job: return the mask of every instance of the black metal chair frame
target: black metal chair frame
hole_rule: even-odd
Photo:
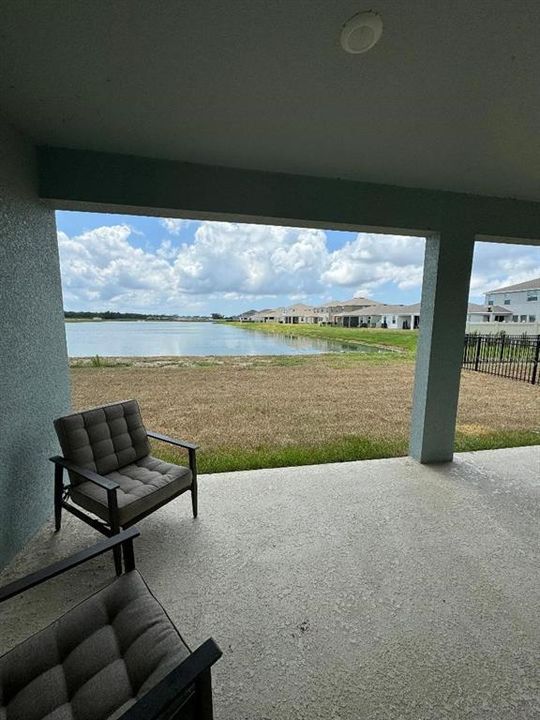
[[[121,526],[119,520],[117,493],[119,485],[115,482],[91,470],[82,467],[60,456],[55,456],[49,459],[55,464],[54,497],[55,519],[56,532],[60,530],[61,526],[62,509],[64,509],[105,535],[111,537],[128,528],[190,489],[192,496],[192,506],[193,516],[197,518],[198,510],[198,497],[196,452],[198,445],[182,440],[175,439],[157,432],[147,431],[147,437],[152,438],[187,450],[189,455],[189,465],[192,475],[192,484]],[[105,490],[107,494],[107,501],[110,523],[99,520],[68,501],[71,484],[64,484],[63,475],[65,469],[75,473],[87,481],[91,482]],[[113,549],[114,562],[117,575],[121,574],[122,568],[121,551],[119,546],[115,545]]]
[[[152,688],[121,716],[118,720],[174,720],[181,717],[182,711],[188,700],[193,702],[194,720],[213,720],[213,710],[211,680],[211,667],[223,654],[213,639],[209,638]],[[131,528],[80,552],[0,588],[0,603],[19,595],[77,566],[109,551],[119,550],[126,573],[135,570],[133,539],[141,534],[137,528]],[[192,688],[191,694],[186,694]]]

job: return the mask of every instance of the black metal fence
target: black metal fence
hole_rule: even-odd
[[[463,361],[463,367],[469,369],[535,384],[540,383],[539,373],[540,343],[540,335],[534,336],[523,335],[519,336],[467,334],[465,338]]]

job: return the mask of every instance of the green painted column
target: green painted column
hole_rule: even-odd
[[[410,455],[422,463],[446,462],[452,460],[454,447],[455,429],[468,298],[474,246],[474,234],[452,230],[428,238],[426,244],[419,338],[417,354],[410,441]]]

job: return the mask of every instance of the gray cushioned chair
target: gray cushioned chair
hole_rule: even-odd
[[[8,720],[155,720],[212,720],[211,666],[222,654],[211,638],[192,653],[135,568],[132,540],[140,533],[135,527],[62,561],[0,589],[0,602],[7,600],[111,549],[123,547],[126,572],[109,584],[0,658],[0,718]]]
[[[63,508],[108,536],[118,533],[121,528],[127,528],[184,492],[191,490],[193,515],[197,517],[197,491],[196,444],[176,439],[145,429],[137,400],[128,400],[68,415],[55,420],[54,425],[64,455],[50,458],[55,465],[55,521],[57,531],[61,526],[61,514]],[[157,439],[188,450],[189,467],[168,463],[151,456],[149,438]],[[117,574],[121,568],[118,547],[114,554]],[[63,472],[66,468],[70,482],[64,485]]]

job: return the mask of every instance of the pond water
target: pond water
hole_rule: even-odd
[[[296,355],[346,351],[379,352],[376,348],[364,345],[349,345],[329,341],[267,334],[219,323],[201,322],[165,322],[98,321],[94,322],[70,322],[65,324],[68,352],[69,357],[86,357],[98,355],[107,357],[130,356],[168,356],[247,355]]]

